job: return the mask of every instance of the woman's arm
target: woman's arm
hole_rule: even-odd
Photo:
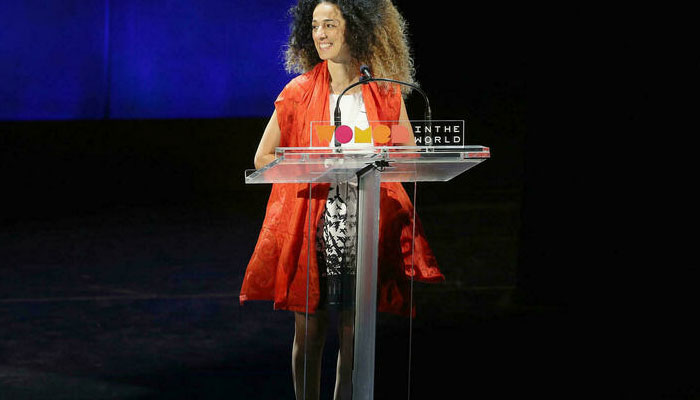
[[[407,128],[409,133],[409,143],[395,143],[395,145],[406,146],[416,146],[415,141],[414,132],[408,117],[407,112],[403,98],[401,98],[401,103],[400,116],[399,118],[400,122],[399,124]]]
[[[275,160],[275,149],[279,146],[281,134],[277,118],[276,111],[274,111],[266,127],[256,152],[254,159],[255,168],[259,169],[271,162]]]

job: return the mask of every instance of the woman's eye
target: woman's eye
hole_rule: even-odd
[[[322,26],[326,29],[332,29],[336,27],[336,25],[331,23],[325,23],[327,24],[323,24]],[[312,25],[312,31],[316,31],[322,25],[316,25]]]

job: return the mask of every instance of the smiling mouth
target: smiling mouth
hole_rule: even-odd
[[[332,45],[332,43],[320,43],[319,46],[320,49],[327,49],[331,47]]]

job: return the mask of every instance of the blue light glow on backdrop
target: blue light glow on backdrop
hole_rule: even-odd
[[[290,77],[284,70],[282,53],[289,30],[288,9],[294,1],[264,0],[165,0],[153,1],[119,0],[16,0],[2,2],[0,12],[0,120],[84,119],[203,118],[264,117],[272,113],[274,100]]]

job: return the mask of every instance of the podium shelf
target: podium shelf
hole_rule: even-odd
[[[384,147],[370,147],[359,149],[349,149],[325,147],[293,147],[277,148],[275,160],[259,170],[251,169],[245,171],[245,184],[281,183],[330,183],[354,178],[357,172],[368,165],[379,162],[388,166],[380,169],[382,182],[414,182],[447,181],[481,163],[490,157],[489,147],[479,146],[441,146],[437,147],[417,146],[388,146]]]

